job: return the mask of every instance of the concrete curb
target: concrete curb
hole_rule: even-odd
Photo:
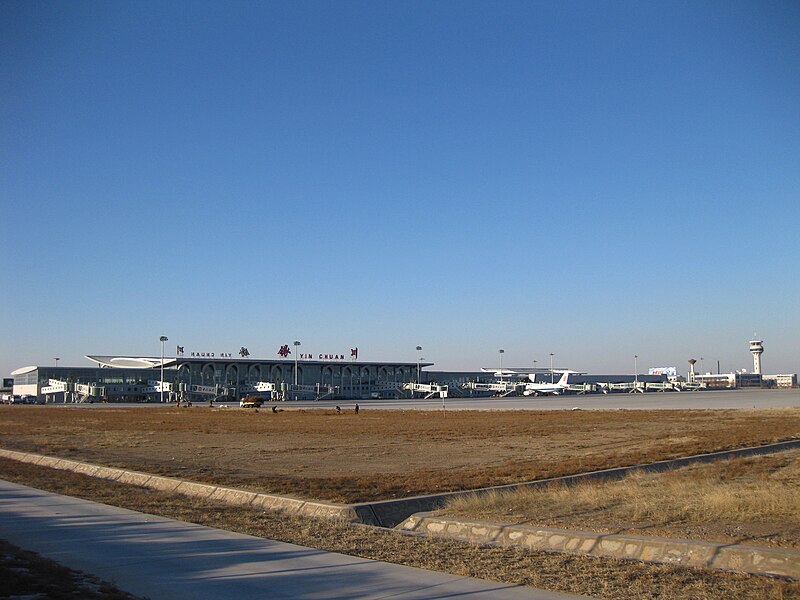
[[[282,513],[341,520],[349,522],[358,522],[359,518],[352,506],[307,501],[280,496],[217,486],[144,473],[120,468],[107,467],[65,459],[61,459],[30,453],[19,452],[0,448],[0,457],[61,470],[67,470],[82,474],[127,484],[188,496],[217,500],[236,506],[249,506]]]
[[[628,535],[607,534],[516,525],[511,525],[437,517],[422,513],[408,518],[399,528],[403,530],[483,545],[511,546],[540,551],[590,555],[740,572],[758,575],[777,576],[800,580],[800,551],[792,550],[688,540]]]

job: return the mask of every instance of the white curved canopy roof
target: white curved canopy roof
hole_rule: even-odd
[[[161,367],[162,359],[157,357],[125,357],[113,356],[91,355],[86,355],[86,358],[93,362],[97,363],[101,366],[115,368],[135,368],[140,369]],[[175,362],[175,358],[165,358],[162,360],[165,366],[171,365]]]
[[[28,366],[17,369],[11,373],[11,376],[23,375],[24,374],[34,371],[38,369],[38,367],[34,365],[35,366]]]

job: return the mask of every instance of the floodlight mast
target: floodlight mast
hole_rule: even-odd
[[[298,400],[298,393],[297,389],[298,381],[298,348],[301,344],[301,341],[294,340],[293,345],[295,350],[294,363],[294,376],[295,396],[295,400]]]
[[[500,377],[501,383],[503,380],[503,356],[505,352],[505,350],[503,349],[499,349],[498,352],[500,356]]]
[[[161,348],[161,369],[160,402],[163,403],[164,401],[164,351],[164,343],[169,340],[167,336],[160,336]]]

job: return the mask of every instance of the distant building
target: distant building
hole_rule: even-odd
[[[797,388],[797,374],[777,374],[775,375],[764,375],[763,379],[765,383],[769,383],[775,387],[782,388]]]
[[[729,388],[729,389],[745,387],[763,387],[763,379],[761,374],[753,373],[736,373],[717,373],[695,374],[694,379],[697,383],[703,384],[706,388],[717,389]]]
[[[0,400],[4,403],[10,402],[12,397],[13,385],[14,381],[13,378],[2,378],[2,387],[0,390]]]

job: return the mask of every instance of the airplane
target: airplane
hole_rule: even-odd
[[[529,375],[521,373],[515,369],[493,369],[483,368],[482,371],[489,372],[493,373],[494,377],[498,379],[502,379],[504,378],[510,380],[514,379],[527,378]]]
[[[558,395],[564,391],[568,386],[567,381],[570,371],[564,371],[558,382],[552,383],[535,383],[535,374],[528,375],[532,382],[526,384],[523,393],[524,396],[532,395],[547,394]]]

